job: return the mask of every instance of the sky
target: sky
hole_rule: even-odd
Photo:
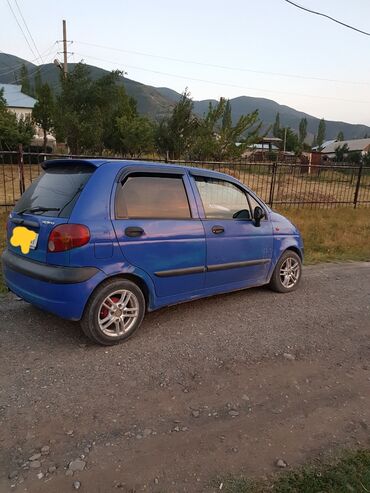
[[[109,70],[118,69],[127,72],[128,78],[158,87],[169,87],[181,93],[188,86],[193,99],[232,98],[243,95],[268,98],[321,118],[370,125],[370,38],[318,16],[304,12],[281,0],[190,0],[186,1],[166,0],[63,0],[37,0],[0,0],[0,51],[21,57],[38,64],[43,62],[48,63],[61,56],[62,19],[66,19],[69,44],[69,62],[83,61]],[[295,0],[301,5],[325,13],[370,33],[370,0]],[[10,6],[18,17],[34,53],[30,49],[13,15]],[[37,47],[37,52],[22,21],[20,10]]]

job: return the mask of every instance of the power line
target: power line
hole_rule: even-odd
[[[111,47],[80,41],[73,41],[76,43],[108,50],[132,54],[142,56],[184,63],[227,70],[252,73],[265,75],[308,80],[314,80],[319,81],[340,83],[344,84],[365,85],[370,85],[370,82],[352,81],[348,81],[335,79],[310,76],[306,76],[298,74],[290,74],[279,72],[263,71],[240,67],[235,67],[196,61],[165,56],[142,52],[123,49],[115,47]]]
[[[38,54],[42,62],[43,64],[44,62],[42,58],[32,35],[25,20],[20,8],[17,0],[15,0],[15,3],[19,13],[21,17],[29,35]]]
[[[370,37],[370,33],[367,32],[352,26],[336,19],[326,14],[309,9],[294,2],[290,0],[282,0],[300,9],[310,13],[313,14],[324,17],[330,20],[343,26],[348,28],[365,35]]]
[[[224,87],[231,87],[246,90],[258,91],[259,92],[277,94],[292,95],[314,99],[332,100],[337,101],[353,103],[370,104],[370,101],[351,100],[339,98],[304,94],[284,91],[264,89],[233,84],[220,82],[213,80],[208,80],[179,75],[160,71],[147,69],[142,67],[134,66],[125,64],[125,67],[161,75],[164,75],[176,78],[193,81],[216,85]],[[84,58],[90,58],[110,63],[117,63],[117,62],[92,56],[86,55],[76,52],[74,52]]]
[[[36,57],[36,55],[31,45],[28,40],[21,25],[18,20],[17,16],[16,16],[14,11],[11,5],[9,0],[7,0],[8,5],[20,29],[27,44],[31,51],[34,57]]]

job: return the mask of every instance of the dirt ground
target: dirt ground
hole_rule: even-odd
[[[85,492],[220,492],[220,476],[243,473],[252,477],[264,476],[277,471],[276,459],[284,459],[290,468],[316,457],[348,447],[370,447],[370,262],[307,266],[300,289],[288,295],[280,295],[263,288],[239,292],[168,308],[149,314],[141,330],[126,343],[110,348],[95,347],[85,339],[76,324],[57,319],[7,295],[0,303],[0,492],[69,492],[78,488]],[[28,460],[46,446],[40,458]]]

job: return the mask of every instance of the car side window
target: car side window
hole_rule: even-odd
[[[149,175],[138,174],[136,175],[130,175],[119,187],[117,191],[115,208],[117,218],[133,218],[182,219],[191,218],[191,214],[188,200],[184,184],[181,176],[157,175]]]
[[[222,180],[205,177],[195,177],[195,181],[202,201],[206,219],[250,219],[251,215],[249,203],[246,194],[240,188],[229,182]]]

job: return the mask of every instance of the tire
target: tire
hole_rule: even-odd
[[[123,340],[128,339],[140,326],[145,314],[146,304],[144,296],[141,290],[134,282],[124,279],[115,279],[104,282],[91,296],[85,308],[81,323],[82,329],[86,336],[94,342],[98,344],[107,346],[116,344]]]
[[[291,250],[286,250],[278,261],[276,265],[270,281],[269,287],[276,292],[285,293],[294,291],[299,285],[302,275],[302,263],[301,259],[297,253]],[[285,276],[281,270],[284,269],[287,273]]]

